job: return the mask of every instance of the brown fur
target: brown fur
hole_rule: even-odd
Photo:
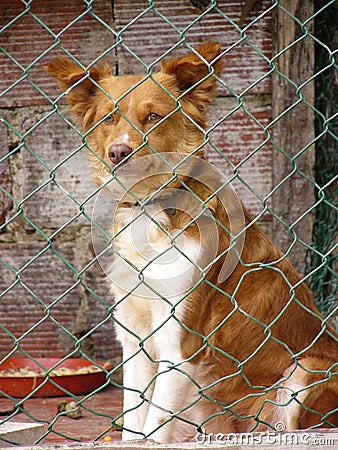
[[[227,405],[237,416],[226,415],[215,419],[218,425],[226,420],[229,426],[221,425],[221,431],[248,431],[256,422],[274,424],[281,417],[282,409],[273,403],[283,386],[283,377],[311,387],[293,422],[296,428],[321,424],[323,415],[338,405],[338,372],[330,367],[337,361],[338,352],[333,330],[327,325],[323,327],[323,318],[315,307],[312,294],[288,261],[256,224],[252,224],[248,212],[243,208],[247,227],[241,261],[227,280],[220,284],[218,277],[224,258],[215,263],[207,276],[208,283],[201,283],[188,297],[184,320],[185,328],[182,344],[183,357],[188,358],[203,347],[204,340],[201,336],[208,336],[208,346],[191,361],[204,365],[207,384],[221,380],[203,394]],[[90,153],[97,181],[103,173],[109,173],[111,165],[108,154],[111,145],[118,142],[124,134],[128,134],[132,150],[139,150],[130,158],[135,159],[152,152],[151,147],[158,152],[173,151],[191,153],[205,141],[201,130],[205,125],[207,108],[215,90],[215,79],[205,61],[209,63],[215,74],[219,76],[221,71],[219,44],[207,43],[198,49],[199,57],[194,54],[182,58],[163,61],[160,72],[149,77],[135,76],[113,77],[107,65],[93,67],[86,73],[76,64],[65,58],[60,58],[50,63],[45,69],[59,82],[61,89],[66,90],[71,110],[82,124],[89,146],[106,164]],[[208,202],[209,209],[217,220],[225,226],[229,225],[226,211],[216,197]],[[206,187],[192,178],[184,181],[204,201],[211,194]],[[189,224],[190,218],[179,212],[170,217],[170,229],[180,229]],[[219,254],[229,247],[229,237],[219,228]],[[168,119],[155,126],[146,119],[152,112]],[[337,413],[327,416],[325,424],[338,426],[338,418]],[[224,410],[207,402],[207,413]],[[199,231],[192,223],[185,232],[195,234]],[[102,123],[103,118],[113,112],[112,123]],[[177,108],[176,97],[180,98],[181,109]],[[144,133],[147,135],[149,145],[145,145]],[[134,85],[138,86],[125,95]],[[229,208],[232,200],[229,194]],[[301,369],[302,363],[306,370]]]

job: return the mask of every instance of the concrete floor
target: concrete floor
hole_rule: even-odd
[[[77,419],[73,419],[66,416],[60,416],[56,419],[58,412],[58,406],[61,401],[70,399],[65,397],[45,398],[35,398],[28,400],[24,403],[25,413],[21,412],[11,418],[11,422],[33,422],[44,423],[46,435],[35,443],[43,444],[43,448],[37,445],[33,447],[19,447],[24,450],[55,450],[55,448],[70,448],[70,443],[73,450],[104,449],[110,448],[114,449],[124,448],[128,449],[142,448],[146,449],[155,447],[148,441],[120,444],[121,434],[118,430],[109,430],[113,420],[122,412],[122,391],[115,388],[110,387],[85,400],[81,409],[82,417]],[[259,446],[260,450],[305,450],[309,449],[332,450],[337,447],[338,439],[338,429],[315,430],[281,434],[273,433],[275,440],[271,441],[271,435],[263,437],[263,442]],[[219,449],[220,445],[216,443],[200,444],[196,443],[182,445],[182,449],[191,450]],[[0,424],[6,417],[5,412],[13,408],[13,402],[0,396]],[[255,443],[253,447],[246,445],[234,445],[233,439],[235,435],[231,433],[232,440],[229,444],[220,446],[235,449],[245,450],[249,448],[258,447]],[[180,444],[169,446],[154,446],[170,450],[170,448],[181,449]],[[251,434],[251,439],[256,434]],[[110,442],[111,446],[105,446]],[[79,398],[84,399],[85,395]]]
[[[85,400],[81,409],[82,417],[77,419],[73,419],[66,416],[60,416],[55,420],[58,410],[59,402],[72,399],[63,397],[45,398],[34,398],[27,400],[24,404],[25,413],[22,412],[11,418],[11,422],[33,422],[44,423],[46,436],[39,443],[43,444],[52,443],[90,442],[96,439],[110,427],[112,423],[112,419],[119,415],[122,410],[122,395],[121,391],[113,387],[109,387],[102,391]],[[13,402],[0,396],[0,424],[6,417],[6,411],[13,408]],[[121,432],[116,431],[109,431],[103,436],[96,441],[98,442],[107,442],[121,440]],[[81,400],[86,396],[80,396]]]

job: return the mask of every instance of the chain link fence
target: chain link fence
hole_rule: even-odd
[[[87,135],[73,122],[64,98],[42,67],[62,53],[88,70],[102,60],[109,61],[115,75],[150,74],[157,71],[161,61],[173,55],[184,55],[207,40],[220,41],[225,68],[218,80],[216,98],[211,105],[203,150],[209,162],[225,173],[254,218],[294,264],[314,293],[318,308],[324,315],[323,328],[328,321],[335,325],[337,308],[337,132],[336,86],[337,7],[334,1],[305,2],[277,0],[259,2],[193,1],[95,1],[80,0],[52,2],[16,0],[12,2],[1,1],[0,58],[2,73],[0,84],[0,343],[2,375],[9,368],[12,357],[25,357],[43,371],[42,385],[36,385],[36,377],[26,373],[26,378],[35,380],[28,393],[22,396],[24,372],[17,376],[18,395],[7,389],[8,372],[0,378],[0,425],[15,422],[37,422],[46,425],[37,442],[110,438],[112,429],[121,430],[124,414],[121,403],[123,388],[121,351],[114,332],[114,304],[100,258],[111,249],[112,240],[102,229],[100,220],[107,219],[107,206],[94,207],[101,190],[93,183],[85,155],[88,151]],[[100,368],[98,385],[75,395],[74,386],[64,385],[55,374],[66,361],[77,358],[87,360],[92,370]],[[60,395],[74,401],[67,410],[64,402],[38,396],[48,384],[61,389]],[[107,243],[99,252],[93,247],[92,238],[96,231],[104,235]],[[69,413],[83,414],[74,427]],[[324,416],[322,425],[331,425]],[[0,441],[12,442],[0,435]]]
[[[316,23],[316,35],[321,43],[316,45],[316,63],[315,72],[319,74],[316,80],[316,94],[315,105],[318,111],[325,117],[332,117],[332,120],[321,122],[319,114],[315,116],[316,135],[321,137],[316,141],[316,154],[315,175],[317,184],[326,188],[317,195],[321,200],[316,209],[313,231],[313,241],[312,248],[317,249],[309,253],[309,259],[308,272],[311,273],[312,269],[319,266],[322,257],[316,250],[320,248],[320,252],[327,251],[327,262],[323,270],[316,271],[312,277],[310,286],[315,294],[318,307],[325,315],[336,307],[337,295],[337,252],[330,250],[337,239],[337,214],[335,209],[337,205],[338,187],[336,178],[337,174],[337,141],[336,137],[337,123],[336,113],[337,109],[337,76],[335,63],[325,51],[323,45],[333,49],[337,47],[338,36],[332,21],[337,17],[337,10],[331,14],[330,8],[325,8]]]

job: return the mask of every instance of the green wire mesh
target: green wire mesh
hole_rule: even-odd
[[[220,20],[231,24],[238,36],[231,45],[223,49],[225,57],[242,44],[246,46],[263,61],[267,70],[262,77],[254,80],[240,92],[223,79],[218,79],[219,85],[229,93],[231,98],[226,105],[226,112],[208,128],[204,145],[208,144],[224,164],[231,168],[230,182],[236,180],[262,205],[254,220],[262,220],[267,213],[281,221],[270,206],[270,198],[285,180],[278,184],[266,195],[259,193],[247,180],[242,170],[246,163],[262,152],[266,144],[272,144],[277,151],[283,152],[273,140],[270,130],[281,117],[277,117],[268,123],[253,113],[250,94],[255,87],[277,73],[282,78],[276,67],[277,56],[269,56],[249,35],[249,27],[240,28],[231,13],[224,13],[222,1],[191,1],[196,16],[189,24],[180,27],[171,20],[161,1],[144,2],[131,21],[119,27],[103,18],[94,8],[99,2],[84,0],[78,15],[57,32],[50,27],[39,14],[33,12],[34,1],[21,1],[22,11],[6,23],[0,31],[0,42],[8,29],[19,27],[21,18],[28,15],[52,38],[52,43],[25,67],[7,50],[5,41],[1,48],[2,54],[22,73],[0,92],[0,138],[5,141],[8,133],[13,144],[0,158],[1,169],[0,198],[6,212],[0,219],[0,232],[4,237],[7,230],[19,223],[29,226],[29,234],[35,237],[34,245],[29,249],[31,241],[20,243],[17,251],[27,256],[16,266],[5,255],[0,255],[1,270],[6,271],[8,283],[0,294],[0,307],[7,295],[16,289],[23,295],[33,299],[35,307],[41,309],[41,318],[19,336],[11,332],[7,322],[0,320],[0,329],[13,344],[6,354],[1,355],[3,362],[18,352],[34,361],[34,357],[24,348],[23,341],[38,331],[41,325],[51,326],[68,339],[71,350],[62,359],[80,356],[95,364],[86,346],[88,338],[113,322],[114,304],[108,302],[101,290],[93,289],[90,274],[102,255],[110,250],[113,238],[107,235],[90,213],[90,206],[100,193],[100,187],[79,199],[64,183],[59,174],[60,170],[86,149],[94,153],[87,143],[88,131],[85,135],[74,125],[63,108],[64,93],[52,100],[31,74],[52,51],[57,49],[81,65],[61,39],[74,25],[89,16],[111,33],[112,44],[99,54],[94,55],[87,69],[107,56],[117,60],[120,51],[134,59],[150,78],[156,65],[175,50],[195,51],[188,38],[200,24],[212,14]],[[296,104],[304,102],[301,89],[314,78],[316,83],[316,99],[314,105],[308,105],[313,109],[316,122],[316,162],[315,179],[308,178],[316,197],[316,203],[298,219],[314,212],[315,218],[311,245],[302,242],[307,248],[307,261],[305,278],[314,292],[319,309],[334,322],[337,294],[337,140],[336,54],[337,34],[335,26],[337,22],[337,7],[334,1],[316,1],[315,14],[302,23],[283,6],[284,2],[274,0],[263,2],[263,9],[255,12],[250,24],[255,24],[266,16],[275,14],[278,8],[298,23],[302,32],[298,40],[287,47],[284,51],[309,36],[316,44],[316,64],[314,76],[300,87],[295,84],[298,96]],[[235,162],[214,144],[212,133],[238,112],[244,112],[264,136],[261,142],[242,160]],[[146,61],[126,43],[124,36],[149,13],[176,37],[175,43],[151,62]],[[4,98],[24,81],[47,101],[49,110],[39,114],[33,124],[24,133],[12,123],[1,103]],[[82,142],[57,161],[44,159],[36,148],[30,146],[30,137],[41,130],[40,126],[56,118],[64,123]],[[104,308],[105,314],[88,331],[81,334],[69,329],[56,315],[53,310],[70,296],[80,291]],[[83,220],[97,230],[107,243],[101,254],[89,258],[81,267],[70,260],[62,244],[69,229],[83,226]],[[67,197],[74,208],[65,221],[49,230],[48,225],[31,219],[26,207],[46,188],[54,189]],[[37,162],[46,175],[43,181],[22,196],[6,182],[9,161],[15,161],[21,150],[29,158]],[[102,386],[84,397],[76,396],[64,389],[65,394],[88,414],[100,419],[108,419],[110,426],[96,433],[97,441],[115,426],[123,416],[123,410],[115,416],[98,411],[91,403],[92,398],[110,384],[122,392],[123,386],[118,376],[124,363],[119,361],[111,370],[104,370],[107,379]],[[57,270],[67,270],[68,276],[59,292],[53,296],[36,294],[33,284],[27,283],[27,275],[36,264],[49,265]],[[72,440],[80,440],[58,429],[58,424],[66,412],[58,412],[53,419],[42,419],[26,410],[24,404],[32,396],[19,400],[1,391],[1,396],[9,401],[13,409],[0,423],[5,423],[22,415],[46,425],[45,431],[37,442],[41,442],[50,435]],[[297,163],[298,153],[292,157],[286,154],[292,168],[288,177],[300,172]],[[288,228],[294,243],[299,240],[293,225]],[[58,384],[48,370],[44,383]],[[309,33],[307,26],[311,21],[315,21],[315,34]],[[140,342],[140,352],[145,352],[144,344],[156,330]],[[271,334],[270,326],[262,324],[267,340]],[[221,292],[233,302],[233,312],[239,309],[233,297]],[[268,106],[269,96],[261,95],[262,106]],[[115,73],[123,75],[123,68],[116,62]],[[208,398],[208,392],[200,388],[200,397]],[[175,306],[163,298],[172,308],[171,313],[174,318]],[[209,336],[200,336],[207,347]],[[187,376],[178,365],[172,368]],[[313,141],[305,149],[298,149],[300,153],[307,151]],[[140,397],[145,399],[147,386]],[[242,362],[236,361],[240,372]],[[220,289],[210,283],[210,289]],[[147,135],[143,144],[147,145]],[[292,251],[291,245],[286,254]],[[246,9],[250,2],[245,2]],[[7,243],[5,237],[1,242]],[[202,273],[200,282],[204,281]]]
[[[318,203],[315,212],[315,220],[313,230],[312,250],[308,254],[307,272],[311,273],[314,268],[321,267],[312,274],[310,286],[314,293],[317,305],[323,314],[328,314],[335,308],[337,300],[338,256],[337,251],[332,251],[333,246],[337,243],[338,223],[337,209],[338,189],[338,147],[337,132],[338,122],[337,113],[338,109],[337,94],[337,65],[334,52],[329,51],[337,46],[338,34],[335,25],[338,19],[338,11],[337,4],[332,4],[326,8],[316,22],[316,37],[321,43],[316,45],[316,64],[315,71],[318,75],[316,79],[316,113],[315,117],[316,135],[319,137],[316,142],[316,163],[315,167],[316,181],[319,187],[317,193]]]

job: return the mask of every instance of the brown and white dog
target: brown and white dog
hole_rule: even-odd
[[[118,203],[111,219],[115,256],[109,275],[116,304],[115,315],[117,334],[123,348],[124,370],[124,439],[148,437],[160,442],[186,441],[195,437],[198,428],[210,433],[244,432],[265,429],[283,422],[285,430],[322,426],[338,426],[338,398],[337,339],[334,332],[316,309],[311,293],[289,262],[254,222],[222,175],[203,159],[204,131],[207,109],[221,71],[221,53],[219,44],[207,43],[186,57],[163,60],[160,72],[146,76],[113,76],[107,64],[95,66],[86,71],[69,59],[61,57],[47,65],[46,70],[57,80],[82,128],[87,140],[96,180],[107,187]]]

